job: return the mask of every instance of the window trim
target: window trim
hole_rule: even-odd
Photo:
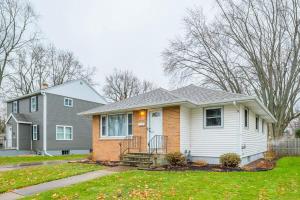
[[[55,130],[56,134],[56,140],[59,141],[72,141],[73,139],[74,132],[73,131],[73,126],[65,125],[56,125],[56,132]],[[64,139],[58,139],[57,134],[57,128],[59,127],[63,127],[64,133]],[[66,128],[71,128],[71,132],[72,134],[71,137],[72,135],[71,139],[66,139]]]
[[[99,134],[100,136],[100,140],[103,139],[123,139],[129,136],[133,136],[133,128],[132,131],[132,135],[128,135],[128,114],[132,114],[132,128],[133,126],[133,112],[126,112],[124,113],[120,113],[108,114],[100,115],[101,125],[100,131],[101,133]],[[108,117],[110,116],[119,115],[123,115],[125,114],[126,116],[126,135],[124,136],[109,136],[108,133],[108,120],[109,122]],[[103,135],[102,132],[102,118],[104,115],[106,118],[106,135]]]
[[[37,96],[34,96],[30,97],[30,112],[36,112],[37,110]],[[32,99],[35,99],[35,108],[33,111],[32,107],[33,103],[32,105]]]
[[[13,101],[12,104],[12,113],[18,113],[19,107],[18,109],[19,104],[17,99],[16,101]],[[16,112],[15,110],[16,107]]]
[[[67,107],[73,107],[73,99],[72,98],[64,97],[64,106]],[[66,104],[66,100],[70,100],[71,104],[71,105]]]
[[[38,126],[39,125],[36,124],[32,125],[32,139],[33,141],[37,141],[38,135]],[[36,132],[34,132],[34,127],[36,127]]]
[[[244,127],[245,129],[249,129],[249,127],[250,123],[249,125],[250,119],[249,120],[250,117],[249,108],[245,107],[244,110],[244,120],[243,124],[244,122]],[[246,123],[245,115],[246,117],[245,112],[246,110],[247,112],[247,127],[246,124],[245,121]]]
[[[265,134],[265,126],[264,128],[265,121],[266,120],[262,119],[262,121],[261,125],[262,123],[261,127],[262,125],[261,133],[264,134]]]
[[[224,106],[217,106],[213,107],[207,107],[203,108],[203,128],[206,129],[222,128],[224,128]],[[206,116],[206,112],[207,110],[211,110],[214,109],[221,109],[221,125],[215,126],[207,126]]]
[[[258,133],[260,129],[260,117],[257,115],[255,115],[255,129]]]

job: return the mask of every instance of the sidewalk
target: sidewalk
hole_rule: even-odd
[[[0,193],[0,199],[3,200],[13,200],[32,195],[38,193],[44,192],[45,191],[54,189],[67,186],[78,183],[86,181],[105,176],[117,173],[115,170],[103,169],[104,170],[100,170],[87,173],[70,177],[53,181],[48,182],[36,185],[23,188],[14,190],[10,192],[4,193],[1,195]]]
[[[35,166],[49,165],[56,164],[63,164],[69,162],[69,160],[58,160],[56,161],[49,161],[35,162],[23,163],[8,165],[1,165],[0,168],[0,172],[8,171],[13,170],[25,168]]]

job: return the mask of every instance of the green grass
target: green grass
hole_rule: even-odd
[[[101,178],[68,187],[42,193],[28,198],[29,199],[122,199],[206,199],[243,199],[247,200],[252,199],[280,199],[293,200],[300,199],[300,157],[287,157],[278,161],[276,168],[270,171],[262,172],[205,172],[201,171],[175,172],[130,171]]]
[[[69,160],[86,158],[88,156],[86,155],[74,155],[56,156],[51,156],[53,157],[47,156],[32,155],[28,155],[26,156],[14,156],[0,157],[0,166],[2,165],[6,165],[22,163],[26,163],[37,162],[45,161],[64,160]]]
[[[37,184],[67,177],[80,174],[91,171],[97,170],[102,168],[102,166],[96,165],[85,164],[73,163],[64,163],[66,164],[51,165],[37,166],[33,167],[29,167],[21,169],[3,172],[0,172],[0,193],[23,187]]]

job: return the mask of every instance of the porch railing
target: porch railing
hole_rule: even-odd
[[[156,135],[152,137],[148,143],[148,150],[150,154],[167,153],[167,141],[168,137],[163,135]]]
[[[126,138],[122,140],[119,144],[120,148],[120,158],[127,153],[129,153],[133,150],[140,152],[141,152],[141,137],[139,136],[127,136]]]

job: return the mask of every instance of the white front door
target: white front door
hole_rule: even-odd
[[[150,142],[152,138],[156,135],[163,135],[162,122],[162,111],[160,110],[152,110],[154,111],[149,111],[149,117],[148,134],[148,143]]]
[[[12,126],[7,126],[6,133],[6,148],[12,148]]]

